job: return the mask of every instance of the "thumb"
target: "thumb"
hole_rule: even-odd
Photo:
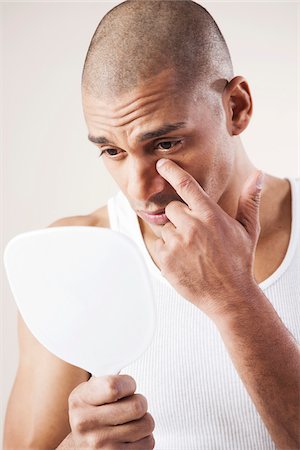
[[[261,193],[263,186],[264,178],[264,174],[262,170],[257,171],[248,178],[243,188],[239,199],[237,211],[236,215],[236,219],[242,224],[247,231],[250,236],[254,239],[258,238],[260,232],[259,213],[259,209],[261,197]]]

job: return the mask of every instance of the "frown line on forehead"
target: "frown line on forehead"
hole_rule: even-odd
[[[183,128],[187,126],[186,122],[178,122],[173,124],[169,123],[165,124],[161,127],[157,129],[152,131],[144,132],[137,136],[137,141],[140,142],[146,141],[148,140],[157,138],[165,135],[173,131]],[[102,136],[93,136],[89,134],[88,139],[92,142],[98,144],[109,144],[110,142],[106,137]]]

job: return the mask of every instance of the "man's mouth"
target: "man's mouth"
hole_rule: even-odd
[[[169,221],[169,220],[165,214],[165,209],[161,209],[153,212],[147,211],[138,211],[143,220],[151,224],[159,225],[163,225]]]

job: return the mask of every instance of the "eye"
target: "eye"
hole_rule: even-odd
[[[114,157],[121,153],[121,150],[119,153],[117,149],[109,148],[108,149],[104,149],[101,151],[100,152],[99,157],[100,157],[105,153],[112,157]]]
[[[162,147],[161,150],[168,150],[175,147],[177,145],[182,143],[182,141],[181,140],[177,140],[175,141],[165,141],[158,143],[158,147],[160,146]]]

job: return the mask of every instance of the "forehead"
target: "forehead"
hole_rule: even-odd
[[[102,98],[97,98],[90,94],[83,92],[83,108],[89,134],[93,136],[104,135],[121,135],[129,137],[134,140],[140,134],[160,127],[166,123],[170,123],[189,122],[194,115],[195,103],[192,95],[179,89],[175,78],[166,73],[162,73],[146,82],[141,84],[131,91],[118,96],[102,96]]]

